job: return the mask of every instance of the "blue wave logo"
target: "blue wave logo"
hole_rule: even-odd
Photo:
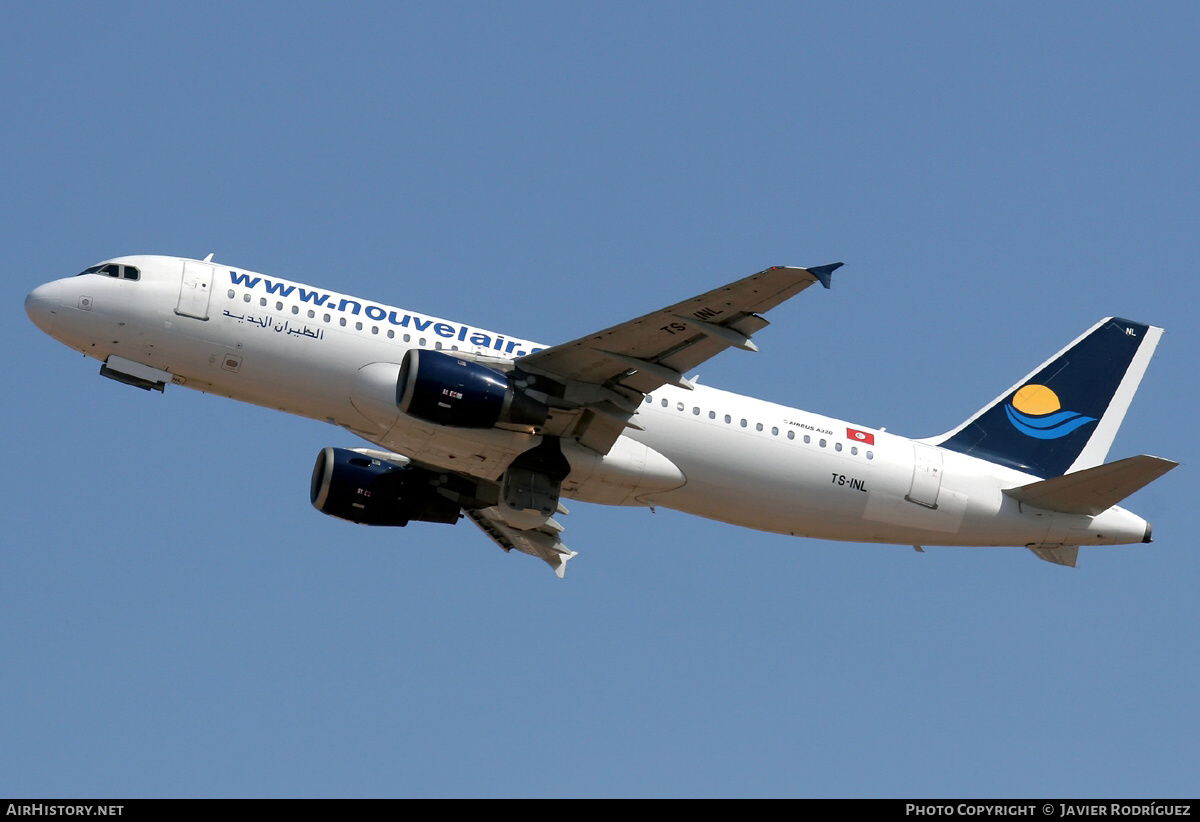
[[[1027,436],[1044,440],[1057,439],[1068,435],[1096,419],[1079,413],[1062,409],[1061,403],[1054,391],[1043,385],[1026,385],[1014,394],[1011,404],[1005,404],[1005,411],[1009,420],[1016,429]]]

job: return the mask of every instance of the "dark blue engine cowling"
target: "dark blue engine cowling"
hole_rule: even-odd
[[[402,466],[345,449],[326,447],[319,453],[313,473],[310,494],[311,503],[323,513],[354,522],[371,525],[404,526],[413,520],[454,524],[460,517],[460,504],[439,493],[435,484],[438,475],[424,469],[410,466]]]
[[[546,405],[529,397],[511,381],[509,374],[438,351],[410,349],[403,359],[397,383],[397,404],[402,412],[423,420],[446,426],[483,429],[494,427],[499,422],[538,427],[546,421],[550,411]]]

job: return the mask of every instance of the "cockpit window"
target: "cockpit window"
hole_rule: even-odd
[[[90,267],[76,276],[81,276],[89,274],[100,274],[115,278],[130,280],[140,280],[140,271],[136,267],[111,263],[113,264],[103,264]]]

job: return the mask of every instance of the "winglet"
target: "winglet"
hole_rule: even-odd
[[[820,283],[828,290],[831,286],[831,273],[845,264],[841,262],[834,263],[815,267],[808,267],[806,270],[815,276]]]
[[[555,573],[558,578],[563,579],[565,576],[566,562],[579,554],[577,552],[568,550],[565,554],[559,553],[560,560],[556,566],[551,563]]]

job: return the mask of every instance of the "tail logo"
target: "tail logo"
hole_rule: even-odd
[[[1053,390],[1043,385],[1030,384],[1023,387],[1014,394],[1010,404],[1005,404],[1005,411],[1009,420],[1016,429],[1027,436],[1043,440],[1058,439],[1097,419],[1073,411],[1063,410],[1060,400]]]

